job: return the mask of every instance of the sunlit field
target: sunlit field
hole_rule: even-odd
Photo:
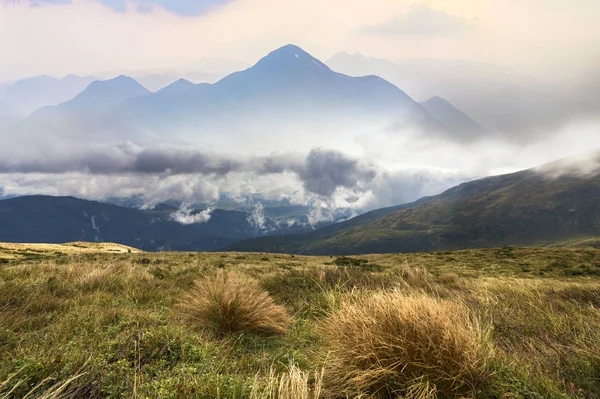
[[[509,248],[424,254],[373,255],[349,258],[227,253],[90,253],[52,249],[47,251],[27,249],[1,244],[0,263],[0,398],[92,398],[96,397],[157,398],[595,398],[600,396],[600,250],[589,248]]]

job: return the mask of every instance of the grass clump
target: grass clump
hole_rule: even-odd
[[[364,259],[345,257],[337,257],[333,262],[334,265],[341,266],[360,266],[364,265],[368,263],[368,260]]]
[[[290,323],[290,319],[283,307],[274,303],[273,299],[254,281],[231,272],[227,273],[219,272],[214,276],[201,279],[195,282],[194,287],[185,297],[179,307],[184,318],[194,326],[210,329],[220,335],[237,332],[268,334],[283,334]]]
[[[257,375],[255,379],[250,397],[250,399],[317,399],[321,398],[323,371],[313,373],[303,371],[293,364],[286,373],[276,374],[275,370],[271,368],[268,378],[264,381]]]
[[[326,375],[328,391],[334,393],[334,398],[343,395],[353,397],[366,394],[384,398],[394,398],[408,394],[415,390],[415,384],[428,387],[427,392],[437,391],[439,395],[444,393],[450,398],[455,393],[472,393],[480,383],[486,379],[489,360],[493,355],[488,332],[482,328],[463,303],[451,300],[444,300],[423,294],[409,294],[395,291],[390,293],[379,293],[359,300],[355,303],[345,303],[325,320],[321,327],[325,350],[329,353],[330,367]]]

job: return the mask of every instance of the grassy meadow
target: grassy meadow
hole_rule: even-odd
[[[256,399],[375,398],[600,398],[600,249],[588,248],[505,248],[421,254],[369,255],[357,257],[310,257],[276,254],[215,253],[143,253],[110,247],[80,250],[0,244],[0,398],[251,398]]]

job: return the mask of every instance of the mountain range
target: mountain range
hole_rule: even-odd
[[[343,73],[354,75],[375,74],[402,88],[412,97],[421,101],[438,95],[453,104],[479,124],[501,135],[522,139],[522,133],[540,131],[547,133],[548,128],[556,127],[569,120],[575,106],[568,99],[564,89],[539,81],[532,77],[518,72],[510,68],[487,63],[466,60],[410,59],[394,61],[364,56],[360,54],[337,53],[325,63],[332,68]]]
[[[569,240],[600,236],[600,151],[583,157],[566,159],[539,167],[511,174],[490,177],[461,184],[437,196],[423,198],[413,203],[374,211],[342,223],[334,225],[306,234],[253,239],[233,245],[228,249],[238,251],[281,252],[318,255],[436,251],[516,245],[537,245]]]
[[[154,129],[161,127],[172,128],[173,124],[194,126],[205,130],[253,130],[274,127],[284,130],[284,126],[295,126],[309,124],[322,127],[325,122],[333,124],[343,121],[347,124],[356,121],[367,123],[386,121],[413,124],[432,129],[443,129],[442,124],[432,116],[419,104],[394,85],[376,76],[352,77],[334,72],[324,64],[297,46],[287,45],[270,53],[248,69],[234,73],[213,84],[191,85],[181,82],[176,90],[171,87],[149,95],[130,99],[115,108],[109,118],[133,120],[133,125]],[[183,83],[189,90],[179,90]]]
[[[74,75],[69,75],[61,79],[54,78],[49,76],[41,76],[24,79],[10,84],[0,85],[0,101],[10,104],[14,111],[16,116],[25,116],[42,107],[52,105],[57,105],[66,101],[70,100],[80,93],[91,83],[98,79],[91,77],[81,77]]]
[[[546,132],[567,122],[583,111],[594,116],[598,102],[594,83],[592,89],[575,88],[581,92],[589,93],[585,99],[576,99],[563,88],[555,87],[509,68],[486,63],[464,60],[417,59],[393,61],[356,54],[339,53],[323,63],[295,45],[287,45],[270,53],[248,69],[233,73],[217,81],[224,74],[156,73],[134,71],[141,85],[149,87],[153,93],[139,93],[116,104],[110,101],[100,107],[106,112],[101,123],[95,130],[118,130],[120,134],[131,129],[159,129],[171,131],[173,127],[222,131],[275,129],[281,131],[309,123],[321,128],[326,121],[332,126],[380,125],[388,123],[397,127],[399,122],[464,138],[472,139],[491,132],[517,139],[524,137],[523,133]],[[69,75],[61,79],[44,76],[25,79],[9,84],[0,85],[0,101],[11,106],[11,116],[23,117],[42,107],[57,105],[72,100],[97,78]],[[450,106],[457,110],[439,110]],[[194,81],[210,82],[195,85]]]
[[[115,78],[103,81],[93,81],[80,93],[70,100],[57,105],[43,107],[33,112],[29,117],[12,126],[12,134],[19,133],[34,138],[41,133],[45,136],[52,134],[60,138],[72,137],[74,139],[85,139],[96,133],[104,136],[106,127],[104,120],[106,113],[118,104],[129,98],[147,95],[149,91],[132,78],[124,76],[119,76]]]
[[[199,210],[183,214],[178,213],[178,208],[167,204],[162,204],[150,210],[145,210],[106,203],[79,199],[70,197],[34,196],[25,196],[0,200],[0,242],[55,243],[61,243],[73,241],[104,241],[120,243],[149,251],[157,251],[165,249],[184,251],[211,251],[223,248],[238,241],[267,234],[279,234],[310,231],[314,228],[306,223],[286,223],[275,218],[265,217],[258,226],[253,222],[249,213],[231,210],[216,209],[211,211]],[[184,224],[185,218],[201,215],[196,222]]]
[[[430,134],[441,134],[462,140],[479,138],[483,130],[467,116],[447,101],[437,99],[420,104],[390,82],[374,75],[354,77],[338,73],[297,46],[287,45],[270,53],[248,69],[233,73],[213,84],[204,83],[196,84],[182,78],[154,93],[149,91],[131,77],[121,76],[109,80],[88,82],[89,78],[70,76],[60,80],[44,77],[21,81],[4,89],[4,92],[14,91],[16,85],[29,87],[31,92],[35,82],[40,82],[38,91],[50,90],[50,83],[68,88],[58,90],[66,100],[56,105],[42,107],[10,129],[15,134],[64,134],[68,136],[75,130],[79,137],[86,137],[86,133],[101,132],[103,138],[109,133],[117,137],[136,141],[146,139],[150,131],[159,136],[163,133],[176,134],[180,132],[227,132],[228,134],[271,131],[286,132],[299,130],[320,132],[324,129],[348,129],[380,127],[392,127],[397,130],[413,126]],[[38,102],[48,104],[57,101],[33,94]],[[84,84],[88,85],[82,91],[75,93],[75,85],[79,88]]]

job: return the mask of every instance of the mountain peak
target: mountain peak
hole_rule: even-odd
[[[433,96],[421,104],[426,110],[448,128],[455,133],[461,133],[463,139],[471,139],[474,133],[476,138],[479,135],[484,132],[485,129],[467,115],[445,99],[437,96]]]
[[[273,51],[259,61],[251,68],[257,72],[272,76],[280,76],[282,75],[299,77],[305,75],[313,75],[315,72],[323,74],[332,72],[329,67],[296,45],[288,44]]]
[[[188,90],[196,86],[195,84],[188,80],[183,78],[181,78],[176,81],[164,87],[157,92],[166,93],[172,93],[183,92]]]
[[[151,93],[133,78],[123,75],[119,76],[108,80],[96,80],[89,84],[86,89],[79,94],[72,100],[67,103],[78,106],[96,105],[103,104],[108,107],[112,106],[126,99]]]
[[[133,78],[123,75],[107,80],[96,80],[91,83],[79,96],[88,94],[92,92],[103,91],[110,91],[117,90],[134,91],[140,93],[140,95],[145,93],[149,93],[147,89],[146,89],[135,80]]]
[[[255,67],[282,68],[302,69],[307,68],[314,69],[319,68],[325,70],[330,70],[327,66],[304,50],[296,45],[289,44],[273,51],[259,61]]]
[[[306,56],[310,56],[308,53],[298,46],[293,44],[288,44],[286,45],[281,47],[271,52],[269,55],[279,54],[283,54],[291,56],[297,56],[299,57],[301,55]]]
[[[424,102],[423,104],[441,104],[448,105],[452,106],[452,104],[448,101],[442,98],[437,96],[433,96]]]

